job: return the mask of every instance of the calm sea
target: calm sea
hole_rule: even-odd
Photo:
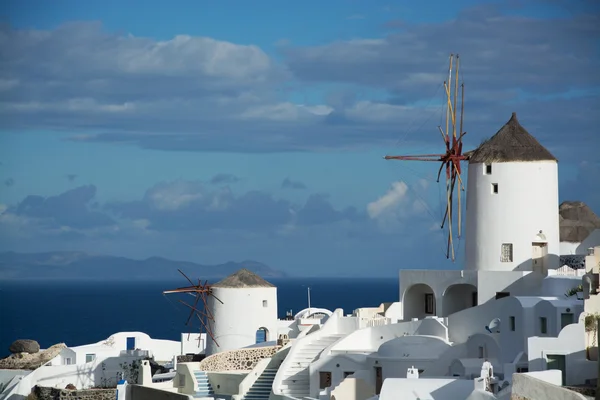
[[[161,292],[186,284],[179,280],[171,282],[103,282],[81,281],[59,282],[37,281],[0,281],[0,357],[8,354],[8,347],[15,340],[20,338],[37,340],[43,349],[61,341],[70,346],[92,343],[102,340],[117,332],[124,331],[142,331],[154,338],[179,340],[181,332],[197,331],[197,326],[189,328],[184,325],[188,315],[184,306],[176,301],[180,298],[188,302],[191,296],[175,295],[164,296]],[[279,316],[284,317],[287,310],[299,311],[307,307],[307,286],[311,289],[311,306],[330,309],[343,308],[346,314],[359,307],[377,306],[383,302],[398,301],[398,278],[374,279],[350,279],[288,278],[269,280],[278,287],[278,302]]]

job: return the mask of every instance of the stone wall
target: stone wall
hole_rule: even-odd
[[[177,358],[177,363],[188,362],[199,362],[206,358],[204,354],[193,354],[195,355],[189,354],[185,354],[187,355],[178,355]]]
[[[61,400],[65,399],[76,400],[115,400],[117,389],[97,389],[75,390],[71,390],[47,387],[34,386],[33,392],[35,396],[35,400]]]
[[[244,349],[233,350],[212,355],[201,361],[199,366],[200,370],[210,372],[237,371],[247,371],[252,370],[261,359],[272,357],[277,351],[280,348],[276,346],[270,346],[268,347],[260,347]]]

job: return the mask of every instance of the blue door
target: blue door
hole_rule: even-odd
[[[135,348],[135,337],[129,337],[128,336],[126,346],[127,344],[127,350],[134,350]]]
[[[266,329],[262,328],[261,328],[256,331],[256,343],[261,343],[266,342],[267,338],[266,337]]]

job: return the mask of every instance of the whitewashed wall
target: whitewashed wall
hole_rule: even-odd
[[[558,166],[556,161],[541,161],[539,162],[524,162],[492,163],[492,174],[485,175],[485,165],[481,163],[469,164],[468,170],[466,220],[465,235],[465,257],[466,269],[485,271],[511,271],[517,269],[531,271],[532,241],[541,229],[547,240],[549,259],[548,269],[558,268],[559,244],[559,229]],[[513,262],[501,262],[501,247],[503,243],[513,243]],[[494,194],[491,189],[493,183],[498,184],[498,193]]]
[[[266,328],[268,332],[268,341],[276,340],[279,329],[279,325],[277,317],[277,287],[255,288],[227,288],[213,287],[213,294],[224,303],[219,302],[212,295],[208,299],[208,305],[215,319],[213,331],[217,344],[208,336],[207,341],[206,354],[210,355],[220,352],[242,348],[256,343],[256,331],[260,328]]]
[[[547,369],[547,356],[550,354],[565,355],[566,367],[566,381],[562,384],[575,385],[585,383],[585,379],[593,379],[597,377],[597,361],[591,361],[586,359],[584,331],[585,333],[584,323],[580,323],[569,325],[562,330],[557,338],[545,337],[530,337],[528,340],[528,349],[529,371],[543,371]]]

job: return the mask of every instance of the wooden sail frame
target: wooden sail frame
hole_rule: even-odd
[[[194,284],[192,280],[185,275],[179,268],[178,270],[187,280],[191,286],[182,287],[171,290],[163,291],[163,294],[183,293],[187,293],[195,296],[195,300],[192,306],[182,300],[177,300],[191,310],[185,324],[189,326],[194,314],[200,323],[200,333],[206,332],[211,338],[217,347],[220,347],[213,333],[215,320],[211,310],[208,306],[208,297],[211,296],[222,304],[224,303],[214,295],[211,285],[206,280],[203,285],[199,278],[197,284]]]
[[[465,190],[461,175],[462,171],[460,162],[468,159],[462,152],[463,144],[462,140],[466,132],[463,131],[464,109],[464,83],[459,83],[459,74],[460,62],[459,55],[451,54],[449,58],[448,79],[444,84],[446,99],[446,110],[445,129],[438,125],[439,131],[445,144],[445,153],[441,154],[407,155],[390,155],[383,157],[387,160],[422,161],[441,162],[436,182],[439,182],[442,171],[446,167],[446,205],[444,214],[441,224],[441,229],[447,228],[447,240],[446,257],[455,261],[454,232],[453,226],[454,220],[454,205],[456,196],[457,214],[457,237],[460,238],[462,234],[462,215],[461,192]],[[457,105],[459,94],[460,87],[460,115],[457,115]],[[459,187],[455,194],[456,183]],[[458,122],[456,117],[461,118]]]

